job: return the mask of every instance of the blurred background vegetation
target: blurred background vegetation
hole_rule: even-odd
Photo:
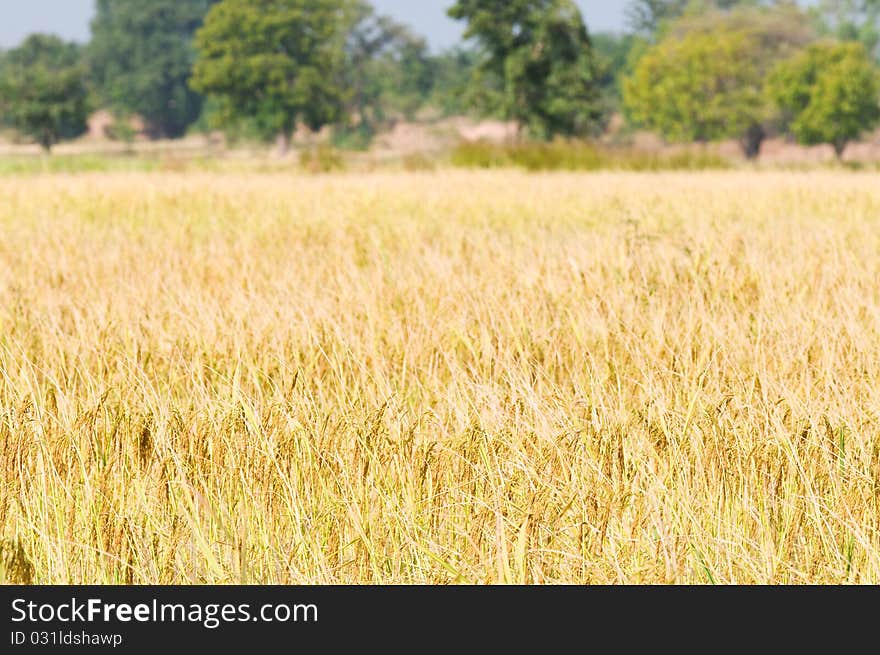
[[[585,18],[572,0],[457,0],[447,13],[466,27],[464,40],[452,49],[434,53],[422,36],[388,16],[381,15],[365,0],[97,0],[90,41],[82,45],[38,33],[0,55],[0,131],[7,142],[37,144],[47,153],[57,144],[90,133],[132,148],[134,143],[167,142],[196,136],[228,146],[274,144],[279,156],[296,147],[304,167],[320,171],[345,166],[339,151],[368,151],[384,136],[406,125],[440,126],[453,119],[494,120],[508,129],[481,142],[479,135],[450,142],[445,156],[451,164],[482,167],[518,166],[532,170],[618,168],[642,170],[725,166],[725,158],[704,146],[719,142],[737,143],[743,159],[756,159],[769,138],[807,145],[827,144],[841,160],[849,144],[870,134],[880,121],[880,0],[821,0],[807,4],[786,0],[629,0],[625,32],[590,34]],[[653,133],[672,149],[638,154],[634,134]],[[405,166],[430,169],[435,153],[405,153]],[[65,163],[39,164],[52,169],[98,160],[78,155]],[[23,170],[35,163],[3,163],[0,170]]]

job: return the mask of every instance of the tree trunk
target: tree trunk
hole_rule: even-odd
[[[744,154],[748,160],[752,161],[756,159],[760,153],[762,143],[765,138],[766,134],[762,126],[758,125],[751,125],[741,139],[740,144]]]
[[[840,162],[843,160],[843,155],[845,151],[848,144],[847,140],[843,139],[834,141],[833,145],[837,161]]]
[[[44,129],[42,133],[39,138],[39,143],[43,150],[45,155],[50,155],[51,153],[52,146],[54,142],[54,136],[50,129]]]
[[[276,138],[276,153],[279,159],[287,156],[290,148],[290,134],[286,131],[281,131]]]

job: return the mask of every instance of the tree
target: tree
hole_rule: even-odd
[[[459,0],[449,11],[450,17],[468,22],[465,37],[477,39],[486,55],[480,70],[489,91],[482,97],[484,107],[516,122],[534,137],[547,139],[559,135],[568,136],[595,133],[602,125],[603,114],[598,81],[599,76],[588,33],[579,10],[571,0]]]
[[[633,0],[627,8],[627,21],[633,33],[649,36],[657,33],[664,22],[676,19],[683,15],[689,5],[689,0]]]
[[[694,33],[682,39],[673,38],[660,43],[645,54],[639,62],[633,75],[624,82],[624,104],[637,123],[656,130],[665,137],[677,141],[710,141],[734,137],[742,139],[745,153],[753,157],[752,131],[763,119],[762,78],[748,55],[754,48],[754,41],[744,32],[729,32],[713,35]]]
[[[627,10],[627,18],[630,28],[635,34],[647,37],[665,36],[664,30],[668,26],[684,17],[697,17],[703,14],[744,8],[765,6],[782,7],[794,4],[794,0],[631,0]]]
[[[0,111],[9,125],[21,133],[35,139],[47,152],[62,139],[73,138],[85,132],[89,109],[85,69],[81,63],[80,48],[75,44],[65,42],[57,37],[37,34],[29,37],[18,47],[5,53],[0,64]]]
[[[821,0],[811,11],[823,35],[834,37],[841,40],[860,41],[875,58],[880,57],[880,0]]]
[[[720,31],[743,31],[753,35],[760,52],[755,53],[756,63],[773,65],[781,59],[786,58],[816,39],[816,32],[811,17],[792,2],[781,2],[772,6],[765,6],[758,2],[741,1],[728,8],[716,8],[687,14],[668,25],[665,31],[665,37],[682,37],[695,32],[711,34]]]
[[[92,39],[87,51],[92,74],[103,100],[121,114],[138,114],[143,118],[151,134],[156,137],[180,137],[198,117],[202,108],[202,98],[188,87],[195,55],[192,43],[194,33],[201,25],[208,10],[218,0],[98,0],[96,15],[92,23]]]
[[[620,34],[604,32],[592,35],[592,41],[597,60],[597,67],[600,72],[598,80],[602,90],[603,99],[611,112],[619,110],[622,95],[621,84],[626,75],[631,73],[633,65],[642,49],[646,47],[646,41],[640,37],[633,34]]]
[[[425,104],[433,89],[437,72],[436,62],[430,55],[425,39],[405,30],[399,39],[389,63],[389,73],[387,84],[389,105],[392,110],[401,114],[408,120],[414,119],[417,111]]]
[[[471,83],[481,59],[480,53],[472,49],[459,46],[432,57],[433,76],[431,93],[427,101],[429,105],[444,116],[462,115],[468,112],[473,104],[468,97],[473,89]]]
[[[675,140],[711,141],[728,138],[737,138],[747,158],[757,157],[773,118],[773,110],[764,93],[764,83],[770,67],[802,48],[815,37],[807,17],[793,5],[778,8],[744,7],[728,11],[717,10],[689,15],[666,27],[667,36],[640,59],[633,74],[624,83],[624,104],[631,118],[637,123],[660,132],[663,136]]]
[[[787,61],[780,63],[768,80],[768,93],[780,109],[790,131],[799,142],[806,145],[828,143],[833,146],[837,157],[841,158],[848,142],[880,123],[880,76],[863,45],[857,42],[842,43],[822,42],[813,45],[804,52]]]
[[[360,145],[365,145],[391,113],[399,113],[410,119],[428,98],[433,85],[433,65],[424,39],[415,35],[405,26],[386,16],[376,14],[372,7],[364,2],[357,1],[349,5],[349,15],[345,41],[345,60],[341,70],[340,86],[345,90],[345,118],[350,124],[341,126],[343,134],[354,134],[359,136]]]
[[[191,84],[194,89],[214,99],[217,106],[217,121],[231,123],[248,120],[265,136],[276,135],[283,153],[295,128],[300,121],[315,131],[341,117],[344,94],[337,82],[343,58],[347,3],[342,0],[222,0],[209,11],[195,41],[198,56]]]

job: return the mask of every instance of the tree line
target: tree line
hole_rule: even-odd
[[[331,125],[334,140],[342,146],[363,147],[394,118],[414,118],[427,107],[437,115],[476,113],[516,122],[524,139],[591,138],[604,132],[612,115],[621,114],[632,129],[649,129],[674,142],[738,139],[747,158],[757,156],[764,138],[779,133],[805,144],[830,143],[840,156],[847,144],[880,122],[880,0],[822,0],[805,8],[792,0],[630,0],[626,34],[591,34],[574,0],[457,0],[447,13],[466,26],[464,45],[440,54],[431,53],[424,38],[391,18],[380,14],[365,0],[98,0],[89,43],[80,46],[50,35],[33,34],[18,47],[0,54],[0,123],[50,149],[57,142],[83,134],[90,111],[103,106],[122,119],[114,127],[116,138],[131,139],[126,117],[139,116],[152,138],[177,138],[194,129],[221,129],[232,136],[277,140],[282,149],[300,125],[316,131]]]

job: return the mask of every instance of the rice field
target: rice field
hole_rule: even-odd
[[[0,581],[28,583],[367,583],[376,584],[527,583],[880,583],[880,174],[841,171],[545,174],[443,171],[436,172],[308,175],[193,172],[51,174],[0,179]]]

